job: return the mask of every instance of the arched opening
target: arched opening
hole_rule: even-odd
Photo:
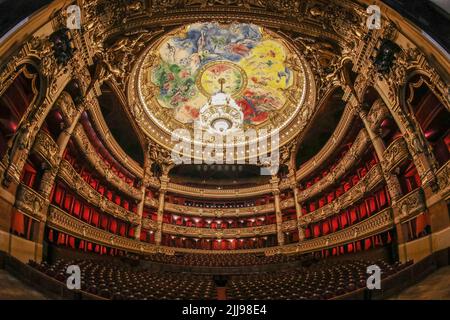
[[[12,82],[0,96],[0,158],[3,158],[8,148],[8,144],[14,136],[17,130],[21,125],[24,118],[30,106],[32,106],[38,97],[40,84],[38,72],[32,65],[23,65],[17,71]]]
[[[417,121],[426,139],[432,148],[435,157],[440,166],[444,165],[450,158],[450,130],[449,126],[450,120],[450,113],[429,87],[426,79],[420,75],[415,75],[409,82],[407,88],[407,99],[406,101],[407,107]]]

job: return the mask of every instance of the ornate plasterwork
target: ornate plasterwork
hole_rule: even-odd
[[[73,136],[76,141],[88,160],[98,173],[102,175],[107,181],[120,190],[135,199],[141,199],[141,194],[140,190],[130,185],[118,177],[111,169],[99,156],[96,150],[92,145],[89,139],[86,135],[81,124],[78,124],[74,130]]]
[[[300,191],[298,197],[300,202],[304,201],[309,198],[312,197],[322,191],[336,182],[339,178],[345,174],[366,150],[367,146],[370,142],[366,129],[362,129],[356,138],[353,144],[345,155],[337,165],[332,172],[310,187],[304,190]]]
[[[63,179],[67,184],[71,188],[90,203],[96,206],[102,211],[106,212],[118,218],[129,222],[133,224],[140,224],[140,219],[136,214],[118,205],[104,197],[94,189],[85,181],[81,177],[66,160],[63,160],[60,165],[59,172],[59,177]]]
[[[205,253],[227,254],[253,252],[263,252],[267,255],[282,253],[309,252],[342,244],[349,242],[360,240],[375,234],[388,230],[393,227],[392,213],[390,208],[384,210],[353,226],[326,236],[304,241],[297,244],[269,248],[238,250],[202,250],[157,246],[131,239],[118,236],[92,226],[77,219],[54,206],[50,205],[47,223],[50,227],[67,233],[86,240],[125,250],[130,252],[145,253],[154,253],[159,252],[169,254],[173,254],[174,252]]]
[[[274,204],[272,203],[256,206],[240,208],[203,208],[180,205],[166,202],[164,208],[165,211],[177,214],[181,214],[193,216],[204,217],[213,217],[222,218],[237,217],[254,216],[260,214],[269,213],[274,211]],[[293,206],[293,202],[292,199],[281,201],[282,208]]]
[[[59,151],[59,147],[49,134],[41,130],[40,130],[37,135],[33,146],[32,151],[38,155],[43,159],[48,162],[51,167],[57,167],[60,161]]]
[[[125,250],[130,252],[143,253],[154,253],[158,252],[158,248],[152,245],[146,243],[123,237],[113,234],[90,225],[66,213],[60,209],[50,204],[49,209],[49,214],[47,218],[47,224],[52,228],[78,237],[90,241],[108,246]]]
[[[350,206],[357,201],[361,199],[370,192],[383,181],[383,175],[380,164],[377,164],[355,185],[349,190],[339,197],[323,207],[318,209],[299,218],[299,224],[303,227],[322,220],[332,215],[336,214]]]
[[[439,187],[441,191],[440,192],[442,195],[444,199],[448,200],[448,199],[450,195],[450,162],[449,160],[446,164],[441,167],[437,173],[437,175]]]
[[[199,228],[180,226],[169,224],[163,224],[162,229],[163,233],[193,237],[203,238],[235,238],[257,236],[264,236],[270,234],[274,234],[277,232],[276,225],[274,224],[262,226],[243,228],[212,229],[210,228]]]
[[[403,161],[407,159],[410,155],[408,151],[407,145],[403,137],[399,137],[390,144],[385,150],[383,155],[382,166],[385,171],[389,173],[399,166]]]
[[[266,255],[297,253],[301,253],[312,252],[318,250],[330,248],[339,245],[360,240],[375,234],[377,234],[390,229],[393,227],[392,208],[388,208],[352,226],[325,236],[308,240],[305,240],[299,243],[267,249],[265,252]]]
[[[382,121],[387,118],[390,114],[389,110],[384,102],[380,99],[377,99],[373,104],[369,112],[368,111],[367,119],[369,123],[371,131],[376,131],[379,127]]]
[[[46,221],[46,215],[45,210],[48,204],[48,202],[37,192],[24,184],[20,184],[16,196],[16,201],[14,205],[17,209],[39,221]]]
[[[410,219],[421,213],[422,213],[426,210],[426,206],[424,194],[422,188],[419,188],[406,195],[398,201],[395,205],[398,209],[398,213],[395,218],[396,223],[402,222]]]

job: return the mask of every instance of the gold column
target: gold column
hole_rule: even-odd
[[[298,231],[299,241],[300,241],[304,240],[305,234],[304,235],[304,230],[301,225],[300,222],[302,214],[301,211],[301,207],[298,200],[298,189],[295,183],[292,185],[291,186],[292,191],[293,189],[294,195],[294,199],[296,212],[297,222]]]
[[[140,239],[140,235],[142,227],[142,219],[145,201],[146,193],[146,189],[145,184],[146,183],[142,182],[141,191],[141,198],[137,208],[137,214],[140,222],[135,231],[135,239],[138,240]]]
[[[165,195],[167,191],[167,187],[169,180],[168,174],[164,174],[161,178],[161,186],[159,192],[159,202],[157,216],[157,229],[155,235],[155,243],[156,245],[160,245],[161,241],[163,225],[163,217],[165,205]]]
[[[383,167],[384,160],[384,152],[386,148],[380,136],[372,130],[369,122],[367,118],[367,111],[363,109],[354,91],[353,95],[354,99],[350,105],[354,111],[361,119],[368,134],[372,144],[373,145],[378,158]],[[383,173],[388,189],[389,194],[392,200],[392,203],[394,203],[401,198],[402,194],[399,182],[397,176],[388,172],[382,168]]]
[[[274,206],[276,218],[277,234],[278,245],[280,246],[284,245],[284,235],[282,229],[282,215],[280,203],[280,192],[278,187],[279,179],[276,176],[272,177],[271,182],[273,190],[272,192],[274,196]]]
[[[82,103],[76,106],[76,113],[69,127],[64,129],[60,134],[56,142],[59,148],[58,155],[59,162],[61,161],[64,152],[66,148],[72,134],[82,114],[87,106],[87,102],[83,101]],[[49,197],[58,171],[59,163],[54,167],[47,169],[44,173],[39,187],[39,191],[42,196],[46,199],[50,198]]]
[[[397,244],[399,245],[405,242],[402,229],[400,222],[398,218],[398,212],[393,205],[402,197],[402,193],[399,181],[396,175],[386,171],[383,167],[384,161],[384,152],[386,148],[380,136],[372,130],[369,122],[367,118],[367,111],[362,108],[356,93],[353,89],[353,104],[350,105],[354,111],[361,119],[368,134],[376,153],[382,167],[382,171],[390,197],[392,200],[393,213],[394,221],[397,237]]]

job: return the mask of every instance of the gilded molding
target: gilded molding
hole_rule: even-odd
[[[215,238],[219,239],[226,238],[238,238],[242,237],[263,236],[270,234],[275,234],[277,231],[275,224],[260,226],[245,228],[211,229],[213,228],[199,228],[180,226],[169,224],[163,224],[162,228],[162,232],[164,233],[182,236],[195,237],[202,238]]]
[[[300,203],[316,195],[325,189],[332,185],[351,168],[354,163],[358,160],[360,155],[367,150],[367,146],[370,142],[366,129],[362,129],[356,138],[353,144],[350,149],[341,160],[337,165],[333,171],[316,183],[310,187],[306,189],[299,192],[298,197]]]
[[[271,248],[265,251],[266,255],[297,253],[306,253],[333,247],[351,242],[357,241],[388,230],[393,227],[392,208],[388,208],[379,212],[365,220],[358,223],[352,226],[325,236],[303,241],[299,243],[291,244],[281,247],[277,247]]]
[[[140,224],[140,220],[137,214],[127,210],[104,197],[94,189],[86,182],[79,175],[67,161],[63,160],[60,165],[58,176],[64,180],[70,188],[71,188],[90,203],[98,207],[102,211],[106,212],[120,219],[131,223],[132,224]]]
[[[357,201],[361,199],[383,181],[383,175],[380,164],[377,164],[355,185],[349,190],[339,197],[334,200],[330,203],[304,216],[300,217],[299,222],[300,226],[304,227],[308,225],[322,220],[332,215],[336,214],[350,206]]]
[[[28,215],[39,221],[46,221],[45,209],[48,203],[38,192],[25,185],[21,183],[18,189],[14,206],[19,210]]]
[[[31,151],[37,154],[42,158],[48,162],[51,167],[58,167],[60,160],[59,151],[59,147],[50,135],[44,131],[40,130],[37,135],[35,139],[34,144]]]
[[[395,222],[397,223],[406,221],[414,217],[423,212],[427,209],[425,199],[424,193],[422,188],[417,188],[417,189],[409,193],[400,199],[395,206],[399,209],[398,215],[395,218]]]
[[[440,189],[440,193],[441,193],[443,198],[447,200],[449,199],[450,195],[450,161],[446,161],[448,162],[440,168],[437,173],[438,183]]]
[[[384,119],[390,115],[390,114],[389,110],[384,102],[380,99],[379,99],[374,102],[374,103],[368,113],[367,119],[369,123],[370,127],[371,130],[375,132],[379,127],[381,123]]]
[[[121,191],[135,199],[140,200],[142,195],[140,190],[128,184],[117,176],[99,156],[96,150],[92,145],[83,128],[81,124],[77,124],[76,128],[74,129],[73,136],[78,145],[79,145],[80,149],[85,155],[88,160],[95,169],[101,175],[110,183]]]
[[[166,201],[164,211],[173,213],[177,214],[181,214],[191,216],[208,217],[225,218],[234,217],[238,217],[255,216],[261,214],[274,212],[274,204],[272,203],[257,206],[238,208],[206,208],[187,206],[170,203]],[[281,202],[281,206],[284,208],[290,207],[294,205],[293,199],[288,199]]]
[[[117,248],[131,252],[140,253],[154,253],[159,252],[155,246],[146,243],[123,237],[113,234],[90,225],[66,213],[60,209],[50,204],[49,209],[49,213],[47,219],[48,226],[55,229],[78,237],[85,240],[108,246]]]
[[[304,241],[300,243],[278,247],[253,249],[235,250],[205,250],[158,246],[118,236],[92,226],[68,214],[56,207],[50,204],[47,223],[50,227],[70,234],[86,240],[125,250],[130,252],[143,253],[154,253],[159,252],[167,254],[172,254],[179,252],[205,254],[211,253],[220,254],[249,253],[263,252],[267,255],[282,253],[309,252],[350,242],[359,240],[390,229],[394,226],[390,207],[353,226],[329,235],[314,239]]]
[[[399,137],[390,144],[385,150],[383,154],[382,166],[384,171],[388,173],[392,172],[396,168],[406,159],[410,156],[406,142],[403,137]]]

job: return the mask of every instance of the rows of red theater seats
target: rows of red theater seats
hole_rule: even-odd
[[[305,256],[295,255],[290,256],[288,255],[280,255],[266,256],[249,253],[235,254],[230,255],[224,254],[190,254],[172,255],[156,254],[144,256],[143,259],[154,262],[190,266],[221,267],[229,267],[246,266],[261,265],[283,263],[293,262],[305,259]]]
[[[368,278],[367,267],[374,264],[381,268],[382,279],[386,277],[394,274],[405,268],[408,264],[402,264],[398,263],[391,265],[383,261],[341,261],[333,263],[328,262],[315,264],[308,268],[302,267],[287,271],[273,273],[235,276],[231,280],[228,285],[227,292],[228,299],[249,300],[284,300],[288,299],[293,300],[325,300],[334,298],[354,291],[358,289],[366,287]]]
[[[108,299],[132,300],[139,299],[159,299],[163,300],[188,299],[202,299],[209,300],[217,298],[217,289],[212,276],[191,274],[155,272],[143,269],[120,265],[115,265],[109,262],[88,260],[72,261],[58,260],[53,264],[29,262],[31,266],[63,283],[67,280],[66,270],[69,265],[78,265],[81,270],[81,290]],[[404,269],[408,264],[389,264],[384,261],[358,261],[320,262],[308,267],[296,267],[287,271],[234,276],[228,281],[226,289],[228,299],[262,300],[309,299],[330,299],[350,293],[366,286],[367,272],[367,267],[374,264],[380,267],[382,272],[382,279],[392,275]]]
[[[151,272],[143,269],[133,268],[125,266],[114,265],[109,262],[88,260],[72,261],[57,260],[54,264],[50,265],[44,262],[40,264],[34,262],[30,262],[31,266],[65,284],[68,276],[66,272],[69,265],[79,265],[81,272],[81,290],[107,299],[128,300],[171,300],[182,299],[195,300],[199,299],[206,300],[216,299],[217,291],[212,278],[208,276],[180,274],[157,272]]]

